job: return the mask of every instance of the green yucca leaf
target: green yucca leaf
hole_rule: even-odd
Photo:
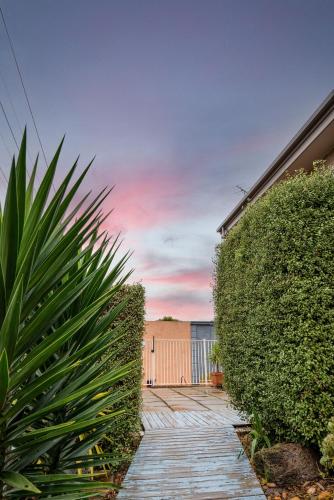
[[[40,498],[39,500],[44,500],[52,498],[52,499],[61,500],[82,500],[86,498],[92,498],[92,496],[97,497],[105,497],[105,493],[94,492],[93,496],[91,492],[89,493],[80,492],[78,493],[73,493],[62,495],[52,495],[50,498],[50,495],[41,497]]]
[[[62,485],[56,484],[50,485],[52,486],[45,485],[43,489],[44,493],[68,493],[72,491],[74,492],[83,491],[81,492],[88,491],[102,491],[106,493],[111,489],[119,489],[114,483],[98,481],[90,481],[83,479],[78,479],[72,484],[66,483]],[[80,476],[77,477],[80,478]]]
[[[62,145],[61,143],[40,184],[36,187],[37,159],[26,186],[26,133],[24,133],[17,162],[13,161],[3,212],[0,211],[0,418],[2,425],[0,438],[6,448],[4,463],[0,460],[0,473],[11,473],[17,485],[4,490],[5,479],[0,479],[0,494],[5,498],[22,498],[22,484],[16,474],[43,492],[37,498],[81,499],[99,495],[114,485],[89,480],[91,476],[76,476],[72,470],[103,465],[114,460],[112,454],[88,456],[88,451],[113,427],[114,423],[125,411],[121,401],[129,394],[119,384],[133,369],[133,362],[124,366],[116,361],[112,370],[105,372],[105,360],[117,358],[119,338],[123,335],[122,325],[112,331],[107,331],[126,303],[121,303],[100,317],[126,277],[124,271],[129,254],[118,258],[119,238],[112,239],[99,229],[108,215],[103,215],[101,207],[111,190],[104,189],[89,202],[87,194],[80,200],[75,199],[91,164],[73,181],[78,165],[77,159],[52,196],[51,191]],[[107,358],[103,356],[112,346],[113,350]],[[78,464],[75,460],[77,456],[81,457]]]
[[[92,164],[93,159],[84,170],[68,193],[59,206],[57,213],[57,217],[55,218],[51,227],[50,228],[50,234],[55,229],[68,208],[84,179]],[[76,165],[78,160],[77,158],[75,165]],[[73,221],[73,215],[72,218]]]
[[[22,300],[22,282],[20,282],[17,287],[12,296],[9,303],[6,314],[0,330],[0,352],[6,350],[8,358],[9,363],[11,363],[14,353],[19,329],[20,319]]]
[[[35,444],[39,444],[45,441],[49,441],[53,438],[65,435],[74,431],[79,431],[80,433],[94,427],[103,424],[121,414],[124,413],[124,410],[117,410],[108,415],[87,420],[71,421],[42,428],[31,430],[30,432],[24,433],[19,437],[7,440],[7,443],[12,445],[16,448],[25,443],[28,443],[31,448]]]
[[[5,402],[9,383],[9,378],[8,361],[7,354],[6,350],[3,350],[0,355],[0,409],[2,408]]]
[[[35,341],[39,339],[43,330],[52,326],[69,305],[80,295],[89,284],[92,276],[89,276],[79,281],[74,287],[72,282],[66,282],[63,286],[58,288],[54,293],[50,294],[48,298],[41,307],[40,307],[26,327],[21,330],[18,344],[19,352],[28,345],[31,341]],[[85,269],[81,269],[77,274],[78,279],[84,275]]]
[[[128,374],[133,363],[129,363],[129,364],[106,375],[98,380],[94,380],[90,383],[71,394],[64,397],[59,397],[52,401],[52,403],[35,412],[31,415],[22,419],[19,424],[20,428],[28,425],[42,416],[51,412],[60,407],[64,407],[70,402],[79,400],[80,398],[97,390],[103,390],[104,386],[111,385],[117,382],[121,378]],[[93,408],[94,406],[91,402],[91,397],[90,400],[90,407]],[[105,402],[109,399],[105,396],[104,401]]]
[[[0,259],[0,325],[2,325],[6,310],[6,295],[4,279],[2,268],[1,257]],[[0,229],[0,235],[1,233],[1,227]]]
[[[8,188],[3,213],[1,229],[0,248],[1,267],[2,269],[5,292],[6,301],[8,300],[11,292],[15,277],[16,265],[18,251],[19,237],[18,210],[16,180],[15,160],[13,160],[8,183]]]
[[[27,189],[25,195],[25,219],[30,210],[33,197],[34,185],[37,171],[38,159],[38,154],[37,156],[30,177]]]
[[[103,453],[97,453],[93,452],[89,455],[79,455],[73,456],[66,458],[62,458],[61,461],[62,467],[66,470],[81,468],[87,468],[94,465],[99,465],[97,464],[103,465],[107,463],[115,460],[115,455],[111,453],[101,452]]]
[[[67,341],[86,324],[89,319],[100,309],[105,300],[106,300],[104,295],[103,298],[98,300],[74,317],[66,322],[59,328],[49,335],[32,351],[28,354],[21,363],[19,371],[12,376],[11,383],[11,387],[14,387],[22,382],[25,377],[29,376]]]
[[[0,480],[19,491],[26,491],[36,493],[41,493],[41,491],[23,475],[16,472],[10,471],[2,471],[0,474]]]
[[[74,164],[68,173],[53,197],[50,201],[48,207],[40,218],[38,229],[38,233],[39,237],[37,250],[39,251],[43,244],[47,239],[49,233],[52,232],[54,226],[58,224],[59,218],[57,215],[57,211],[59,210],[59,206],[68,186],[77,166],[77,163]]]
[[[26,219],[24,228],[22,245],[25,247],[27,242],[31,236],[42,214],[50,192],[59,157],[63,144],[64,139],[63,138],[50,164],[44,177],[33,201],[29,212]]]
[[[74,480],[74,482],[84,482],[91,479],[92,474],[82,474],[79,476],[76,474],[62,474],[60,473],[58,474],[39,475],[35,474],[29,475],[29,478],[35,482],[39,483],[39,484],[43,483],[44,484],[53,483],[66,482]],[[93,476],[96,477],[105,475],[105,472],[95,472]]]
[[[18,220],[18,241],[20,241],[22,236],[24,220],[25,218],[26,177],[26,130],[25,128],[23,135],[16,166],[16,174],[17,196]]]
[[[41,395],[45,389],[49,388],[55,383],[63,379],[67,380],[66,376],[74,371],[77,374],[74,380],[75,384],[71,386],[67,383],[60,393],[62,396],[68,394],[68,387],[73,390],[82,384],[83,385],[86,380],[99,366],[87,369],[88,363],[100,358],[105,352],[107,344],[109,348],[120,339],[121,335],[116,335],[116,330],[114,330],[112,339],[110,332],[105,333],[99,340],[100,347],[95,350],[96,342],[95,338],[79,350],[70,356],[66,357],[61,361],[56,362],[55,365],[51,367],[26,388],[21,388],[18,394],[18,401],[6,412],[6,416],[10,422],[13,417],[27,404],[32,402],[34,398]],[[85,353],[94,346],[94,351],[85,356]],[[78,373],[82,367],[85,377]],[[44,399],[42,402],[44,405]]]

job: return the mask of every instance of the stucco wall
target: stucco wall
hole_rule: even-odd
[[[186,321],[161,321],[145,321],[145,328],[144,339],[148,340],[153,338],[153,335],[157,339],[167,339],[171,340],[174,339],[178,340],[183,339],[190,339],[191,333],[190,322]]]

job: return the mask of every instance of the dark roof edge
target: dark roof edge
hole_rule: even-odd
[[[216,230],[220,233],[224,226],[228,224],[232,220],[243,210],[245,204],[255,196],[256,194],[270,178],[274,175],[281,165],[294,151],[301,143],[331,111],[334,106],[334,90],[332,90],[325,99],[302,127],[291,140],[288,144],[270,165],[263,174],[256,182],[245,196],[241,200]]]
[[[199,324],[200,325],[208,324],[213,325],[215,321],[211,320],[204,321],[206,320],[202,321],[190,321],[191,325]]]

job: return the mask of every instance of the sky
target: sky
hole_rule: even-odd
[[[334,0],[28,0],[3,0],[1,4],[14,44],[46,155],[50,159],[64,133],[66,137],[57,178],[58,182],[79,154],[82,168],[96,155],[93,167],[81,190],[97,192],[106,185],[116,185],[103,209],[114,209],[105,226],[113,234],[121,230],[124,250],[134,250],[130,265],[135,269],[130,281],[140,282],[146,287],[146,319],[157,319],[168,314],[182,320],[213,320],[212,289],[213,258],[219,238],[216,228],[243,196],[236,185],[248,190],[334,87],[333,38]],[[20,137],[23,125],[27,124],[30,162],[39,148],[2,24],[0,28],[0,97],[8,116],[15,136]],[[15,145],[2,113],[0,119],[0,165],[6,175]],[[0,189],[4,190],[5,182],[0,174]]]

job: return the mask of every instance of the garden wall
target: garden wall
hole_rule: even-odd
[[[319,169],[308,175],[302,173],[272,188],[264,197],[248,208],[241,220],[229,233],[225,241],[217,247],[214,291],[216,330],[222,345],[226,385],[234,403],[240,409],[249,413],[257,411],[267,429],[278,438],[305,443],[318,443],[326,432],[327,423],[334,411],[334,225],[334,177],[331,169]]]

